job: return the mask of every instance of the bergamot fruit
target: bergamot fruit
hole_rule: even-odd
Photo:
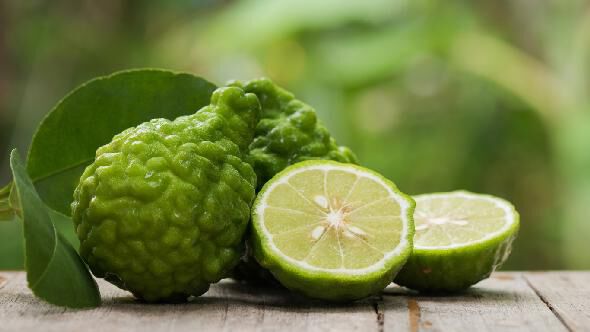
[[[260,78],[243,83],[236,81],[232,82],[228,85],[241,87],[245,92],[256,94],[260,101],[262,109],[261,118],[256,127],[255,136],[249,147],[248,161],[252,164],[258,178],[258,191],[270,179],[276,174],[288,166],[302,161],[315,159],[330,160],[346,163],[357,163],[356,157],[349,148],[338,145],[327,129],[317,118],[315,110],[309,105],[295,98],[293,94],[278,86],[266,78]]]
[[[75,191],[72,214],[80,244],[80,253],[96,276],[101,277],[147,301],[181,301],[192,295],[200,295],[207,291],[210,283],[216,282],[233,268],[241,256],[243,237],[250,215],[250,207],[255,195],[256,177],[252,167],[244,160],[260,113],[258,97],[235,87],[217,89],[212,95],[211,104],[191,115],[180,117],[173,121],[158,118],[117,134],[110,143],[97,149],[95,162],[86,168]]]
[[[327,129],[317,118],[315,110],[310,106],[295,98],[293,94],[278,86],[268,79],[264,78],[249,81],[244,83],[235,81],[228,85],[241,87],[245,92],[257,94],[262,107],[261,119],[257,125],[254,139],[249,147],[248,161],[253,167],[258,179],[258,190],[272,177],[289,165],[302,161],[319,159],[330,160],[346,163],[357,163],[356,157],[349,148],[338,145]],[[275,283],[274,278],[255,261],[251,255],[245,255],[235,271],[234,276],[239,279],[244,279],[252,282]]]
[[[307,161],[290,166],[267,182],[256,198],[253,208],[251,242],[254,254],[259,263],[266,268],[287,288],[298,291],[310,297],[338,301],[356,300],[379,292],[389,284],[410,255],[412,249],[414,200],[399,191],[393,183],[375,172],[358,166],[330,161]]]
[[[396,277],[395,282],[400,285],[424,292],[453,292],[465,289],[487,277],[505,261],[510,254],[512,243],[517,235],[519,224],[519,216],[512,204],[502,199],[487,195],[475,194],[463,191],[420,195],[414,197],[417,205],[415,215],[416,230],[414,242],[414,250],[407,263]]]

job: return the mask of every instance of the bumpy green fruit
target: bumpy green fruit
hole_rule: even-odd
[[[240,87],[246,92],[256,94],[260,101],[262,108],[261,118],[256,127],[254,139],[250,145],[247,160],[252,165],[257,176],[257,192],[271,178],[288,166],[302,161],[319,159],[330,160],[346,163],[357,163],[356,157],[348,147],[338,146],[335,140],[317,118],[315,110],[310,106],[295,98],[293,94],[274,84],[271,80],[263,78],[243,83],[237,81],[231,82],[227,85]],[[235,277],[253,282],[277,283],[271,274],[260,266],[251,255],[246,255],[233,273]]]
[[[231,82],[227,85],[241,87],[245,92],[256,94],[260,101],[262,108],[261,118],[256,127],[255,136],[249,148],[248,160],[252,165],[258,178],[257,191],[276,174],[288,166],[302,161],[318,159],[338,161],[344,163],[357,163],[356,157],[349,148],[337,145],[335,140],[317,118],[315,110],[310,106],[295,98],[293,94],[278,86],[268,79],[262,78],[243,83],[237,81]]]
[[[225,276],[235,266],[243,252],[243,237],[250,215],[250,207],[255,194],[256,176],[251,166],[244,160],[260,114],[260,106],[257,97],[236,87],[227,87],[215,90],[210,104],[193,115],[180,117],[173,121],[158,119],[147,122],[116,135],[110,143],[98,149],[95,162],[87,167],[75,192],[72,206],[74,223],[81,243],[80,253],[97,277],[101,277],[147,301],[181,301],[192,295],[200,295],[207,291],[210,284]]]

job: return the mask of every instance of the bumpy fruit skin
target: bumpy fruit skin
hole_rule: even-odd
[[[339,162],[357,164],[357,158],[349,148],[337,145],[335,140],[317,118],[315,110],[310,106],[295,98],[293,94],[278,86],[268,79],[262,78],[246,82],[232,81],[227,85],[240,87],[246,92],[256,94],[260,101],[262,108],[261,118],[256,127],[255,136],[249,147],[248,161],[252,166],[257,176],[257,192],[271,178],[288,166],[306,160],[331,160]],[[269,272],[258,264],[250,253],[245,256],[234,271],[234,278],[255,283],[278,285],[278,283]]]
[[[80,253],[97,277],[101,277],[147,301],[182,301],[193,295],[198,296],[207,291],[210,283],[216,282],[234,268],[243,252],[243,237],[250,215],[250,207],[255,195],[256,177],[252,168],[244,159],[260,114],[260,107],[257,97],[235,87],[217,89],[212,96],[211,104],[192,115],[180,117],[173,121],[158,119],[147,122],[116,135],[110,143],[98,149],[95,162],[87,167],[74,194],[72,209],[76,231],[81,243]]]
[[[436,250],[414,248],[413,253],[394,280],[396,284],[425,293],[453,293],[462,291],[482,280],[487,278],[504,263],[510,254],[513,242],[517,236],[519,226],[518,221],[507,231],[484,243],[474,244],[454,249]]]
[[[227,85],[241,87],[245,92],[254,94],[259,98],[262,108],[261,118],[256,127],[254,139],[249,147],[248,161],[253,167],[258,179],[257,192],[268,180],[288,166],[302,161],[318,159],[325,160],[331,160],[344,163],[357,163],[357,158],[349,148],[337,145],[335,140],[317,118],[315,110],[310,106],[295,98],[293,94],[276,85],[270,79],[262,78],[243,83],[235,81]]]

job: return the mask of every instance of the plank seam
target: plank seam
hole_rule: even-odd
[[[374,310],[376,314],[377,322],[378,329],[376,330],[379,332],[384,332],[384,313],[382,309],[380,307],[380,303],[382,303],[382,297],[381,300],[373,302],[372,304]]]
[[[567,322],[565,318],[559,312],[549,301],[530,281],[526,275],[523,275],[523,278],[527,284],[539,298],[556,317],[563,325],[568,331],[573,332],[574,330]]]

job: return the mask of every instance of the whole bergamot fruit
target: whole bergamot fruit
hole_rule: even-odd
[[[236,87],[219,88],[213,93],[210,104],[192,115],[180,117],[173,121],[158,119],[147,122],[116,135],[110,143],[98,149],[95,162],[86,168],[75,191],[72,214],[80,244],[80,253],[96,276],[101,277],[147,301],[182,301],[193,295],[198,296],[207,291],[210,284],[218,281],[234,268],[243,252],[243,237],[250,215],[250,207],[255,195],[256,176],[251,166],[244,160],[260,114],[260,105],[256,96]]]
[[[227,85],[240,87],[246,92],[255,94],[259,98],[262,108],[261,118],[256,127],[255,136],[249,147],[248,161],[252,166],[257,176],[257,192],[270,179],[288,166],[306,160],[331,160],[346,163],[357,163],[357,158],[349,148],[338,145],[327,129],[318,119],[315,110],[309,105],[295,98],[293,94],[278,86],[266,77],[245,82],[233,81]],[[277,283],[271,274],[257,263],[251,254],[246,254],[234,272],[234,277],[252,282],[269,283]]]

